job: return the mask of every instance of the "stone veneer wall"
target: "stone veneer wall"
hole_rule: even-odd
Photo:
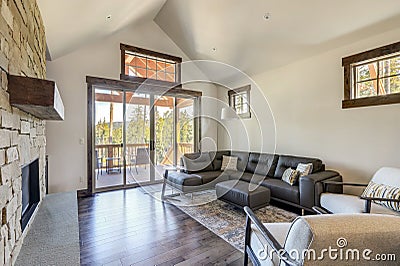
[[[46,63],[45,59],[46,45],[44,28],[39,9],[35,0],[0,0],[0,121],[0,209],[1,213],[0,248],[0,265],[12,265],[15,261],[22,245],[23,237],[20,223],[22,207],[21,176],[21,168],[39,157],[39,170],[41,189],[41,199],[45,196],[45,122],[10,106],[9,95],[7,91],[8,83],[7,74],[20,75],[41,78],[45,78],[46,72]]]

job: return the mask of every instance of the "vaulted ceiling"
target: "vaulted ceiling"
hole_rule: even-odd
[[[99,41],[103,38],[108,36],[125,27],[135,24],[153,20],[166,0],[114,0],[110,1],[100,0],[37,0],[45,26],[48,51],[51,59],[55,59],[65,55],[91,42]],[[112,18],[107,18],[110,14]]]
[[[348,44],[381,32],[397,28],[400,23],[400,0],[375,1],[371,0],[338,0],[332,1],[310,0],[180,0],[116,0],[110,1],[82,0],[38,0],[45,25],[49,52],[53,59],[60,57],[90,42],[97,41],[123,28],[139,23],[155,21],[166,34],[192,59],[204,59],[220,61],[238,68],[249,74],[254,74]],[[108,15],[112,16],[110,20],[105,19]],[[263,17],[268,13],[269,19]]]
[[[336,0],[332,1],[310,0],[205,0],[198,1],[192,0],[168,0],[155,19],[157,23],[177,44],[191,59],[206,59],[220,61],[236,67],[249,74],[254,74],[332,49],[341,45],[345,45],[378,33],[400,27],[400,0],[375,1],[371,0]],[[263,17],[269,12],[269,20]]]

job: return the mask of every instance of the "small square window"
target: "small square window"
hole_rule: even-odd
[[[228,91],[229,103],[230,107],[235,110],[236,114],[242,118],[249,118],[251,117],[250,106],[250,90],[251,86],[247,85],[233,90]]]

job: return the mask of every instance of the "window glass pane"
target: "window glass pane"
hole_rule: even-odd
[[[157,79],[160,80],[165,80],[165,72],[162,72],[158,71],[157,74]]]
[[[175,75],[170,73],[166,73],[166,81],[173,82],[175,82]]]
[[[163,61],[157,61],[157,71],[165,71],[166,65],[165,67],[165,62]]]
[[[147,73],[147,78],[154,79],[156,79],[156,71],[152,70],[148,70]]]
[[[397,57],[385,60],[383,60],[379,62],[380,70],[380,75],[381,77],[385,77],[393,75],[397,75],[400,74],[400,56]]]
[[[152,59],[147,59],[147,68],[152,70],[156,70],[156,61]]]
[[[125,54],[125,64],[131,66],[135,66],[136,64],[136,56],[128,54]]]
[[[167,63],[166,64],[166,72],[171,73],[175,73],[175,64]]]
[[[248,105],[246,102],[243,106],[243,113],[247,113],[248,111]]]
[[[373,79],[377,78],[377,62],[369,64],[356,67],[356,80],[357,82],[366,80]]]
[[[130,66],[128,69],[128,75],[130,76],[145,77],[146,75],[146,70],[141,68],[138,68]]]
[[[400,76],[396,76],[394,77],[381,79],[379,84],[380,89],[379,93],[380,95],[384,95],[394,93],[400,93]]]
[[[356,98],[368,97],[377,95],[376,84],[373,84],[377,82],[375,81],[368,81],[364,82],[358,83],[357,84]]]
[[[235,106],[237,106],[241,104],[241,98],[238,94],[236,97],[235,95]]]
[[[247,103],[247,94],[245,93],[243,93],[239,96],[241,96],[242,100],[243,103]]]
[[[146,59],[142,57],[139,57],[139,55],[136,59],[136,66],[143,68],[146,68]]]
[[[139,77],[145,78],[147,74],[146,73],[146,69],[140,68],[135,68],[138,78]]]

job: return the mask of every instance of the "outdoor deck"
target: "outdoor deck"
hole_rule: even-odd
[[[96,170],[96,188],[102,188],[123,185],[123,168],[120,174],[118,171],[112,171],[114,172],[107,173],[105,169],[100,170]],[[137,166],[138,173],[137,174],[134,166],[131,168],[128,166],[126,170],[127,178],[127,185],[132,184],[138,183],[149,182],[150,180],[150,166],[148,164],[146,167],[142,166]],[[164,169],[166,166],[159,165],[156,166],[155,177],[156,180],[162,180],[163,176]]]

